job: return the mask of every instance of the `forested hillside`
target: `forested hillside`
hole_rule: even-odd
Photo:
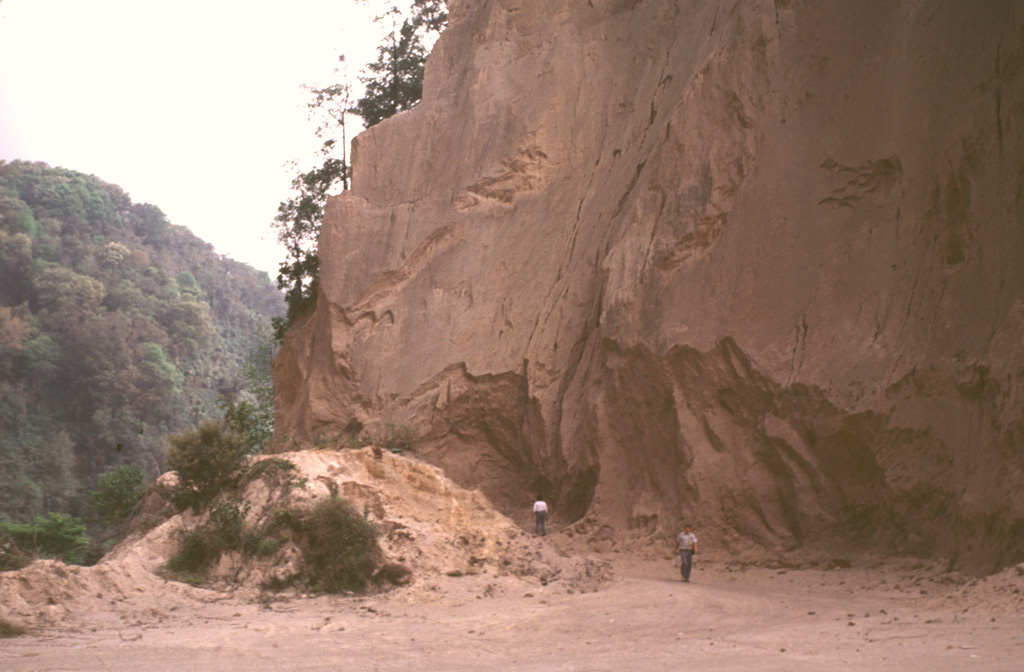
[[[0,516],[22,521],[46,510],[82,514],[98,475],[121,463],[138,467],[153,477],[161,470],[166,434],[194,428],[200,419],[220,415],[219,398],[245,390],[243,365],[269,329],[270,317],[284,314],[282,297],[266,274],[222,256],[184,227],[171,224],[156,205],[134,203],[120,187],[74,171],[38,163],[0,162]]]

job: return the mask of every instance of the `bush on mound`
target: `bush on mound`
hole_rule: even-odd
[[[191,508],[197,513],[212,502],[221,492],[237,485],[246,465],[249,447],[244,438],[228,427],[224,421],[202,421],[197,430],[168,437],[169,447],[165,460],[165,468],[177,472],[179,481],[171,500],[180,509]]]
[[[221,472],[228,475],[229,484],[204,484],[196,488],[195,478],[189,479],[193,486],[176,491],[194,505],[198,501],[206,501],[207,514],[202,523],[180,533],[181,549],[166,563],[166,569],[189,583],[205,582],[211,569],[225,553],[237,552],[243,561],[253,562],[269,558],[271,567],[278,568],[263,584],[263,588],[278,589],[299,584],[314,592],[335,593],[364,591],[372,580],[397,584],[408,582],[409,571],[399,566],[387,566],[376,572],[384,557],[378,541],[379,530],[348,501],[338,496],[336,491],[307,508],[287,505],[277,509],[259,525],[246,523],[251,504],[241,501],[237,486],[260,479],[273,490],[301,485],[293,476],[295,465],[285,460],[272,458],[254,463],[248,469],[232,468]],[[212,445],[202,440],[178,444],[191,454],[200,445]],[[210,507],[208,498],[213,491],[219,492],[219,503]]]
[[[290,531],[294,542],[302,554],[304,570],[301,580],[313,590],[327,593],[356,592],[364,590],[373,575],[382,555],[378,542],[379,530],[358,512],[350,502],[336,495],[320,501],[309,511],[290,509],[280,512],[275,518],[273,526]]]

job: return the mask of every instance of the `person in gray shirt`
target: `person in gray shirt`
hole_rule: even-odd
[[[684,526],[684,531],[677,536],[676,541],[676,551],[680,553],[681,563],[680,567],[683,581],[689,583],[693,562],[693,556],[697,551],[697,537],[693,534],[691,526],[688,524]]]

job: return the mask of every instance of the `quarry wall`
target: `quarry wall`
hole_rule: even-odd
[[[793,0],[449,0],[450,24],[429,59],[421,104],[362,133],[353,142],[353,189],[330,200],[320,240],[321,272],[317,308],[294,324],[274,365],[278,434],[305,440],[408,423],[421,436],[418,452],[462,485],[479,488],[504,512],[525,511],[538,491],[548,499],[554,518],[607,549],[673,536],[687,519],[739,557],[789,553],[825,544],[948,557],[955,566],[984,572],[1024,558],[1024,7],[1012,1],[910,0],[833,3]]]

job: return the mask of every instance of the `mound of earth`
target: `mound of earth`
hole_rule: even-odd
[[[596,590],[612,574],[607,563],[586,557],[564,555],[544,540],[527,534],[495,509],[481,492],[465,490],[451,482],[440,469],[411,458],[372,448],[356,450],[294,452],[256,460],[287,460],[295,469],[265,469],[241,490],[241,510],[245,512],[247,525],[256,528],[281,508],[308,508],[335,493],[348,500],[381,530],[382,566],[403,566],[411,573],[400,580],[414,597],[438,592],[445,581],[475,577],[488,583],[488,590],[501,592],[511,585],[551,585],[571,593]],[[224,554],[210,570],[208,587],[199,588],[170,579],[163,566],[181,547],[182,533],[206,522],[208,515],[187,511],[170,516],[151,529],[134,533],[94,567],[69,566],[54,560],[38,560],[22,570],[0,574],[0,618],[23,625],[53,624],[101,610],[144,612],[150,604],[165,609],[188,602],[218,600],[225,590],[256,598],[268,581],[283,582],[301,571],[301,558],[295,548],[284,546],[268,557],[253,559],[236,552]],[[158,487],[141,508],[143,517],[167,507]]]

